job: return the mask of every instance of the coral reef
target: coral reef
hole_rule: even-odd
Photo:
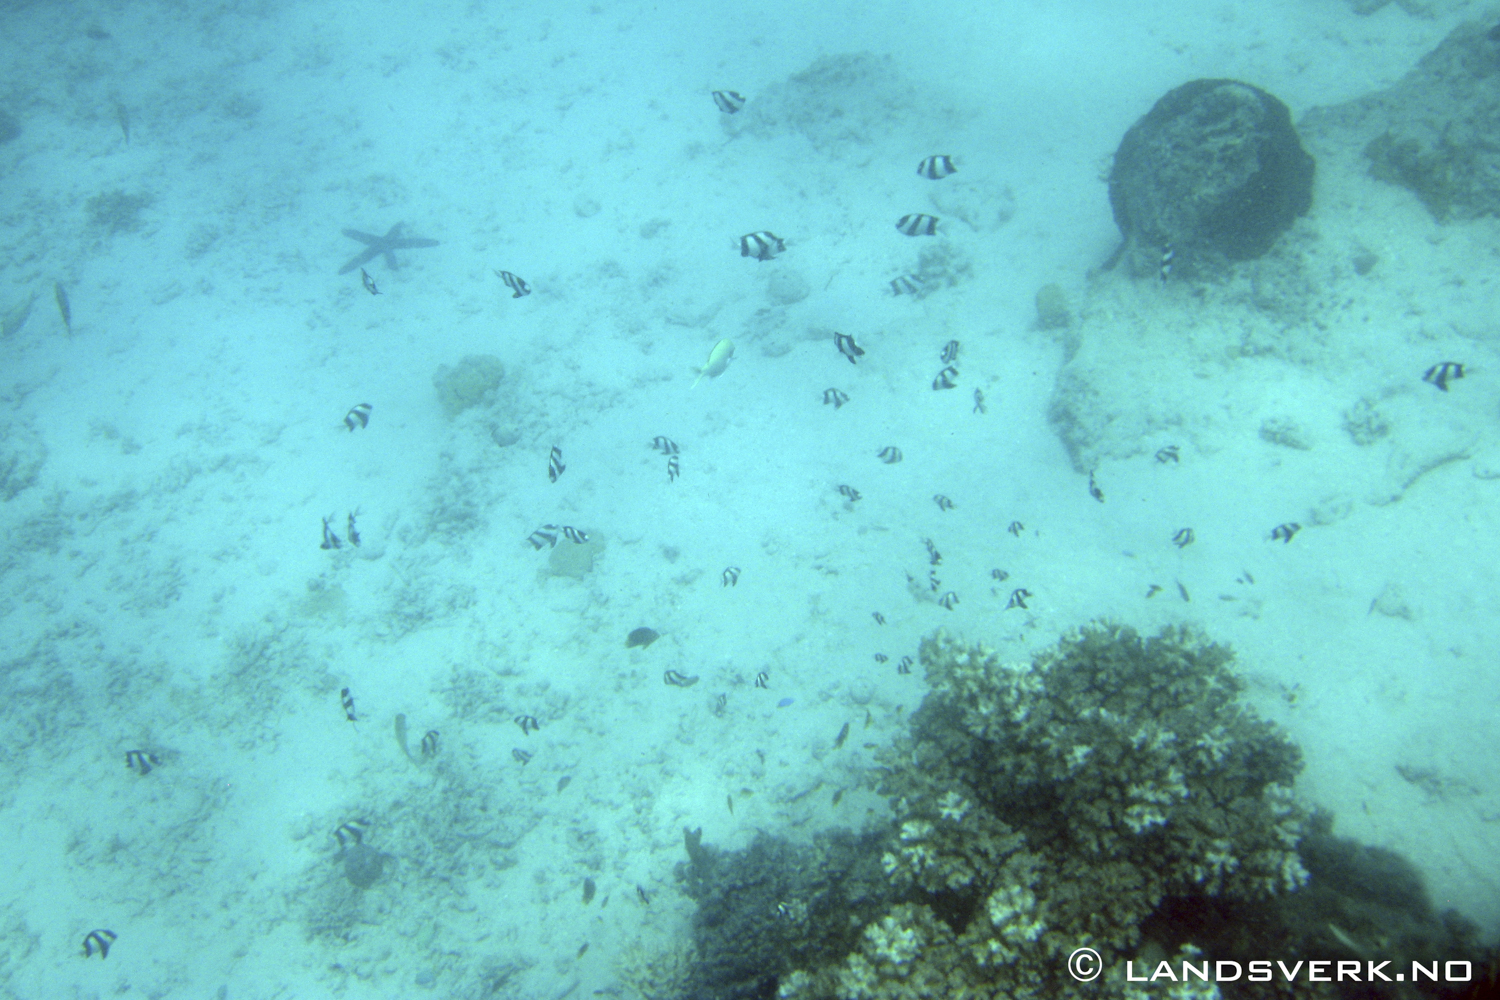
[[[1070,952],[1083,945],[1100,951],[1109,969],[1118,969],[1143,946],[1142,927],[1167,899],[1262,900],[1300,888],[1308,878],[1295,850],[1307,818],[1287,789],[1300,767],[1299,750],[1273,727],[1236,703],[1240,683],[1229,670],[1230,652],[1177,628],[1147,640],[1118,625],[1095,625],[1069,636],[1029,664],[1006,665],[986,647],[965,645],[940,632],[924,642],[920,653],[933,691],[912,719],[911,733],[886,752],[880,791],[892,801],[897,831],[881,861],[902,902],[868,925],[854,952],[840,963],[783,977],[781,997],[881,1000],[926,996],[1066,996],[1078,986],[1058,977]],[[1125,983],[1093,986],[1120,995]]]
[[[693,931],[700,962],[685,979],[677,1000],[1044,1000],[1219,1000],[1452,997],[1446,986],[1370,985],[1238,981],[1226,986],[1170,971],[1220,961],[1398,959],[1396,963],[1471,958],[1478,970],[1493,960],[1460,917],[1434,914],[1415,873],[1394,855],[1333,839],[1327,817],[1309,815],[1288,790],[1301,765],[1299,750],[1277,728],[1242,705],[1229,651],[1182,627],[1147,638],[1117,624],[1096,624],[1069,635],[1028,663],[1003,664],[993,650],[935,633],[920,649],[931,691],[903,736],[883,753],[879,787],[895,813],[887,828],[862,836],[822,835],[824,858],[761,835],[748,850],[720,856],[696,831],[684,831],[691,862],[680,873],[700,906]],[[1090,947],[1104,963],[1098,980],[1082,983],[1068,974],[1069,956]],[[878,853],[874,882],[859,852]]]

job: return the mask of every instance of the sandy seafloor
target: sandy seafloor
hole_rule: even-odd
[[[0,346],[6,481],[0,644],[0,989],[15,997],[630,996],[630,962],[684,940],[692,904],[673,887],[685,824],[731,849],[763,830],[795,837],[884,815],[867,770],[925,691],[895,665],[939,626],[1024,657],[1091,619],[1108,615],[1144,630],[1184,621],[1235,647],[1256,708],[1286,726],[1307,757],[1299,793],[1336,814],[1338,833],[1405,853],[1426,874],[1435,902],[1500,930],[1500,684],[1498,680],[1496,220],[1437,225],[1412,194],[1366,178],[1357,151],[1321,148],[1314,210],[1294,231],[1311,295],[1282,313],[1179,285],[1088,277],[1118,242],[1100,175],[1125,129],[1170,88],[1195,77],[1233,77],[1268,88],[1300,115],[1392,84],[1459,21],[1486,13],[1474,4],[1392,4],[1363,17],[1335,0],[899,5],[241,3],[7,4],[0,8],[0,104],[24,129],[0,150],[0,312],[36,298],[26,324]],[[1092,368],[1096,503],[1049,420],[1069,337]],[[433,373],[477,353],[500,358],[507,373],[493,404],[447,415]],[[442,244],[369,264],[379,297],[336,269],[360,248],[339,232],[398,224]],[[603,548],[582,578],[555,575],[526,537],[545,522],[581,527]],[[332,830],[361,818],[386,876],[362,893],[343,879]],[[1037,329],[1033,294],[1049,281],[1065,288],[1078,320],[1066,336]],[[888,293],[925,251],[953,282],[920,300]],[[395,714],[442,736],[435,760],[409,763],[392,735]],[[320,519],[359,510],[360,548],[320,549]],[[787,239],[787,253],[765,264],[737,256],[735,237],[759,229]],[[926,537],[940,550],[948,611],[906,580],[927,575]],[[721,336],[738,345],[727,373],[693,388],[693,372]],[[1419,377],[1436,360],[1465,361],[1469,376],[1442,395]],[[957,390],[929,388],[947,340],[961,341]],[[908,239],[893,221],[924,210],[946,218],[938,237]],[[934,152],[958,156],[960,173],[934,184],[914,169]],[[97,927],[119,934],[107,960],[81,958],[82,936]],[[1375,406],[1389,433],[1359,445],[1346,427]],[[146,196],[137,216],[102,216],[93,198]],[[732,120],[709,100],[711,89],[738,90],[750,103]],[[832,332],[852,333],[868,354],[853,367],[833,349]],[[670,482],[655,435],[679,444],[681,476]],[[372,404],[369,428],[350,433],[340,421],[354,403]],[[535,293],[513,300],[493,270],[519,273]],[[55,281],[71,296],[71,336],[52,303]],[[133,748],[161,761],[144,777],[123,766]],[[624,648],[638,625],[662,633],[649,649]],[[1279,347],[1225,350],[1268,329]],[[665,669],[702,677],[691,689],[663,685]],[[1304,526],[1290,545],[1266,537],[1288,520]],[[555,485],[545,474],[553,444],[568,466]],[[1012,586],[1032,592],[1029,609],[1004,610]]]

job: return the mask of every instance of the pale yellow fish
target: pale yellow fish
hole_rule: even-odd
[[[731,340],[726,338],[718,341],[710,353],[706,365],[698,370],[699,375],[693,384],[694,388],[704,376],[715,378],[725,371],[733,356],[734,346]]]

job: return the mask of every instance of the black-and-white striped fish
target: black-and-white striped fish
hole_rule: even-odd
[[[664,436],[658,436],[653,439],[652,448],[667,455],[675,455],[679,453],[679,449],[676,443]]]
[[[949,365],[953,364],[956,360],[958,356],[960,345],[957,340],[951,340],[944,345],[941,354],[941,359],[944,364]]]
[[[950,155],[933,155],[922,160],[919,164],[917,171],[920,176],[934,180],[942,179],[955,173],[957,169]]]
[[[897,296],[904,295],[920,296],[924,291],[924,283],[922,278],[914,274],[908,274],[897,277],[889,282],[893,294]]]
[[[837,409],[846,403],[849,399],[848,395],[835,388],[830,388],[824,391],[823,399],[824,405],[831,404]]]
[[[1169,245],[1163,249],[1160,261],[1159,270],[1159,278],[1162,283],[1167,282],[1170,276],[1172,270],[1175,257],[1175,249]]]
[[[932,387],[935,390],[951,389],[956,387],[955,379],[959,376],[959,371],[951,365],[941,370],[935,378]]]
[[[572,526],[561,526],[559,529],[568,540],[576,544],[581,544],[586,543],[589,539],[588,534]]]
[[[894,464],[902,461],[903,456],[899,448],[892,446],[887,446],[876,454],[885,464]]]
[[[549,481],[555,483],[566,468],[562,458],[562,453],[559,446],[553,446],[550,451],[548,469]]]
[[[760,231],[743,235],[739,240],[740,252],[742,257],[751,257],[759,261],[767,261],[773,259],[776,255],[785,251],[784,241],[769,231]]]
[[[738,93],[733,91],[713,91],[712,95],[714,102],[720,111],[729,114],[734,114],[741,110],[746,103],[746,99]]]
[[[853,337],[839,333],[835,333],[835,344],[840,353],[848,359],[852,365],[857,363],[857,358],[864,355],[865,351],[857,346]]]
[[[545,547],[555,546],[557,539],[554,526],[545,525],[532,533],[527,540],[535,550],[539,550]]]
[[[675,480],[680,474],[680,465],[678,456],[675,453],[669,456],[667,464],[667,470],[669,478],[669,483]]]
[[[505,270],[495,270],[496,275],[501,278],[505,285],[513,291],[513,298],[519,298],[532,293],[529,285],[522,279],[513,273]]]
[[[921,213],[913,213],[901,217],[896,224],[896,228],[905,235],[912,236],[925,235],[930,236],[935,234],[937,225],[940,220],[936,217]]]

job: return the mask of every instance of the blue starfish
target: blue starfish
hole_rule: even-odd
[[[423,238],[405,237],[401,235],[403,223],[396,223],[383,237],[351,229],[342,230],[343,235],[366,244],[368,248],[341,267],[338,273],[342,275],[360,268],[382,254],[387,266],[393,269],[398,267],[393,251],[406,249],[431,247],[439,245],[439,241]]]

